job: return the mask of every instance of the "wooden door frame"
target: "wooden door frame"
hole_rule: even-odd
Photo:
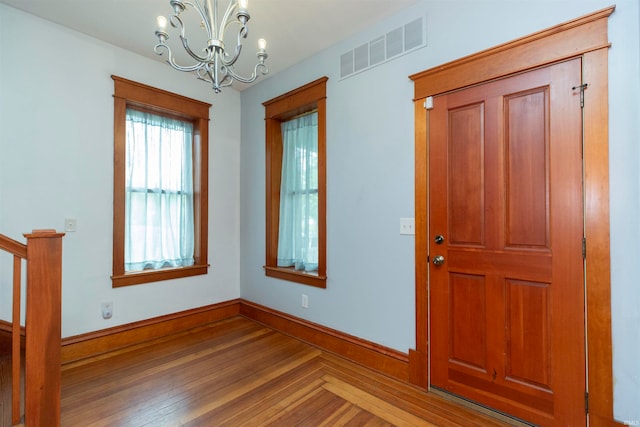
[[[513,41],[410,76],[414,83],[415,135],[415,216],[416,236],[415,240],[416,318],[416,349],[409,350],[409,374],[411,382],[424,388],[428,387],[428,330],[428,112],[423,105],[427,97],[482,83],[572,58],[582,58],[583,81],[589,85],[584,92],[584,165],[585,229],[587,246],[586,281],[587,352],[588,356],[587,375],[589,387],[589,418],[592,426],[618,425],[613,418],[613,399],[611,335],[609,178],[608,123],[608,19],[616,7],[610,7]]]

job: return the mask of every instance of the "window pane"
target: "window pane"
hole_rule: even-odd
[[[315,271],[318,267],[318,128],[317,113],[312,113],[282,123],[283,156],[280,198],[280,213],[278,251],[278,266],[285,267],[294,267],[298,270]]]
[[[126,120],[126,145],[125,242],[125,271],[194,265],[194,242],[193,181],[192,162],[193,125],[189,122],[165,117],[128,108]]]

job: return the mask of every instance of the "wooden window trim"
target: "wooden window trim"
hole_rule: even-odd
[[[114,82],[114,165],[113,264],[112,287],[118,287],[206,274],[208,269],[208,129],[210,104],[111,75]],[[194,266],[132,272],[124,272],[125,224],[125,160],[126,138],[126,107],[135,107],[192,121],[194,125],[194,216]]]
[[[326,125],[326,87],[327,77],[323,77],[263,103],[265,110],[266,134],[266,264],[264,268],[266,276],[272,277],[321,288],[326,288]],[[280,187],[282,164],[282,142],[281,123],[293,117],[317,108],[318,117],[318,272],[303,272],[277,266],[280,195]]]

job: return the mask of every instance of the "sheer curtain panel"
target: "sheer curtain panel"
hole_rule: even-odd
[[[280,198],[279,234],[278,245],[278,267],[293,267],[297,270],[314,271],[318,269],[318,113],[314,112],[282,123],[283,156]]]
[[[193,164],[192,148],[193,144],[193,124],[189,122],[128,108],[126,114],[126,178],[125,217],[125,271],[135,271],[168,267],[190,266],[194,264],[194,229]]]

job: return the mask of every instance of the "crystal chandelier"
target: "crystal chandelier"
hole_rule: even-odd
[[[167,31],[167,18],[161,16],[157,17],[158,29],[154,32],[160,42],[154,47],[155,54],[162,55],[165,50],[168,56],[167,62],[176,70],[188,72],[195,72],[197,78],[212,84],[215,93],[219,93],[223,87],[230,86],[235,80],[245,83],[255,82],[259,73],[266,76],[268,69],[264,62],[268,56],[266,52],[266,42],[263,38],[258,40],[257,62],[251,76],[244,77],[236,73],[234,66],[240,55],[242,48],[242,39],[246,38],[248,33],[247,23],[250,18],[247,8],[247,0],[230,0],[221,21],[218,21],[218,0],[194,0],[190,1],[170,0],[170,4],[173,9],[173,13],[169,18],[169,24],[180,31],[180,39],[185,50],[195,62],[191,65],[179,65],[176,61],[170,47],[165,43],[169,38]],[[194,9],[200,16],[201,21],[200,28],[206,32],[207,42],[200,55],[193,51],[187,38],[185,25],[180,13]],[[232,55],[225,47],[224,36],[228,27],[239,26],[236,45]]]

